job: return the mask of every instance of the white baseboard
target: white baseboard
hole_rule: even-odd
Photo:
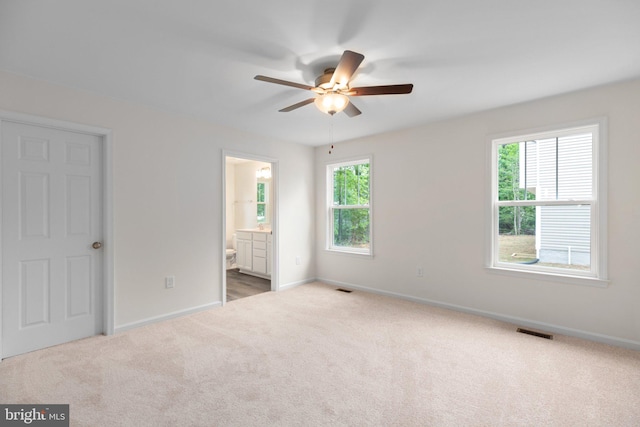
[[[309,278],[311,279],[306,279],[301,281],[293,282],[285,284],[281,284],[279,287],[279,291],[283,291],[289,289],[302,285],[306,284],[311,283],[317,280],[316,278]]]
[[[174,312],[137,321],[118,326],[115,329],[115,333],[117,333],[132,329],[151,324],[167,320],[178,317],[180,317],[215,308],[223,306],[221,302],[214,302],[208,304]]]
[[[125,324],[115,327],[114,333],[117,333],[166,320],[191,314],[223,306],[221,302],[213,302],[213,303],[191,308],[145,319],[138,321]],[[283,291],[289,289],[305,284],[315,282],[316,278],[312,278],[280,285],[279,291]]]
[[[512,316],[471,308],[403,294],[371,288],[363,286],[321,278],[318,278],[317,281],[344,288],[362,291],[392,297],[452,310],[481,316],[517,325],[540,330],[602,343],[634,350],[640,350],[640,342],[612,336],[580,330]]]

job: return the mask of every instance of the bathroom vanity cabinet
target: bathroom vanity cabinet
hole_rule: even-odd
[[[241,273],[252,275],[265,278],[270,278],[271,272],[271,254],[272,238],[271,231],[263,230],[236,230],[237,246],[236,262]]]

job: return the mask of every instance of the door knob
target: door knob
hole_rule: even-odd
[[[102,247],[102,243],[100,242],[94,242],[92,245],[93,248],[96,249],[100,249]]]

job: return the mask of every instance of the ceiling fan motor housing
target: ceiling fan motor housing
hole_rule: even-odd
[[[332,77],[335,71],[335,68],[326,68],[323,74],[316,78],[315,82],[315,86],[318,87],[325,89],[330,89],[333,87],[330,85]]]

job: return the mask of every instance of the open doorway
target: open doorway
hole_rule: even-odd
[[[224,155],[225,169],[224,181],[225,191],[225,269],[223,280],[223,303],[275,290],[273,278],[274,253],[275,196],[275,163],[264,159],[247,158],[242,155]]]

